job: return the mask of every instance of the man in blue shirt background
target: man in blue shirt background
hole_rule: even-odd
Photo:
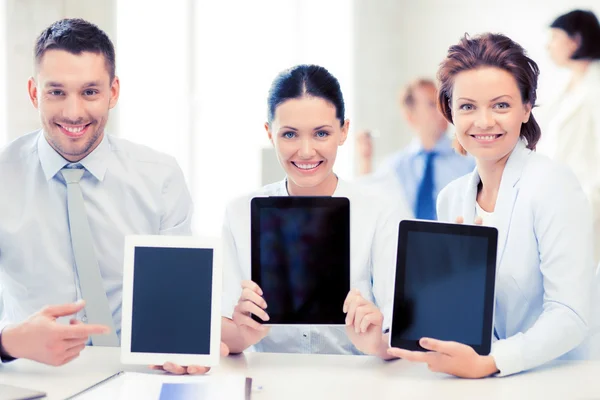
[[[448,134],[448,123],[437,109],[436,102],[437,88],[433,81],[426,79],[417,79],[406,86],[401,93],[399,101],[403,115],[416,136],[408,146],[385,159],[372,175],[360,179],[364,184],[381,188],[383,194],[400,196],[412,211],[416,219],[437,220],[435,208],[437,196],[440,190],[453,180],[472,171],[475,165],[472,158],[463,156],[455,152]]]

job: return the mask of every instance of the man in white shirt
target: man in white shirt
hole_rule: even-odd
[[[17,139],[0,152],[0,186],[5,194],[0,197],[0,281],[3,312],[0,322],[0,355],[3,361],[19,358],[26,358],[52,365],[62,365],[77,357],[91,337],[93,345],[118,346],[120,332],[124,236],[131,234],[191,235],[192,202],[182,172],[174,158],[134,143],[106,135],[104,131],[110,110],[117,104],[120,84],[115,74],[115,52],[110,39],[96,26],[80,19],[65,19],[55,23],[40,34],[35,47],[35,74],[28,82],[29,97],[40,115],[42,129]],[[100,296],[89,296],[90,282],[90,271],[95,274]],[[178,368],[172,372],[203,372],[202,367]],[[82,259],[81,243],[86,237],[91,239]],[[69,324],[61,324],[59,320],[73,316]],[[83,197],[82,203],[77,203],[76,196]],[[76,215],[76,203],[82,212]],[[97,318],[104,310],[106,318]]]

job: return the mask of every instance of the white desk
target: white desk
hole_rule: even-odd
[[[358,399],[362,400],[399,399],[477,398],[482,399],[600,399],[600,362],[585,362],[557,363],[528,372],[509,377],[478,380],[464,380],[430,372],[426,366],[413,364],[400,360],[389,362],[366,356],[327,356],[248,353],[240,356],[227,357],[211,374],[220,375],[239,373],[252,377],[254,386],[262,386],[262,390],[253,392],[253,399],[263,400],[272,399]],[[119,350],[88,347],[78,359],[63,367],[54,368],[23,360],[0,366],[0,382],[46,391],[49,399],[64,399],[121,370],[144,372],[146,368],[124,367],[119,364]]]

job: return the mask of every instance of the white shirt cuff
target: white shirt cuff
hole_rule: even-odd
[[[494,358],[496,366],[500,372],[495,375],[501,377],[510,375],[524,371],[524,364],[519,346],[517,346],[509,340],[500,340],[493,343],[490,355]]]

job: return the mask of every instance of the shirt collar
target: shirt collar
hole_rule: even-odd
[[[40,161],[46,180],[51,179],[66,165],[71,163],[64,158],[50,146],[42,129],[39,135],[37,144]],[[107,158],[110,153],[110,146],[105,134],[103,138],[97,147],[88,155],[83,159],[78,162],[99,181],[103,181],[107,168]]]
[[[453,153],[452,143],[447,133],[444,133],[442,137],[438,141],[434,147],[432,151],[439,155],[444,155]],[[408,148],[409,153],[414,156],[424,154],[427,152],[423,147],[420,140],[418,138],[414,138],[409,145]]]
[[[336,175],[338,179],[337,185],[332,197],[347,197],[348,186],[346,182],[341,179]],[[289,196],[289,193],[287,189],[287,182],[288,178],[287,177],[278,183],[276,191],[274,196]]]

